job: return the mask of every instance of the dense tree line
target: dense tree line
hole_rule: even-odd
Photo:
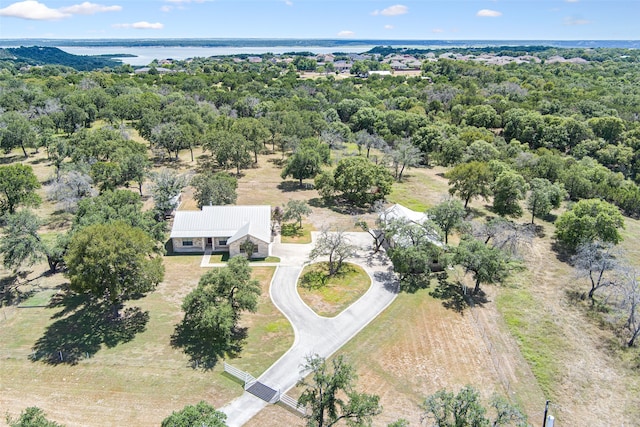
[[[510,252],[527,232],[512,221],[528,213],[531,222],[545,218],[566,199],[576,206],[558,219],[556,238],[571,253],[590,241],[619,242],[620,214],[640,217],[640,129],[637,115],[640,105],[636,52],[616,49],[583,50],[533,49],[541,60],[557,54],[587,59],[588,63],[529,63],[500,66],[445,58],[423,61],[422,76],[378,76],[337,79],[331,73],[316,79],[299,79],[298,70],[318,65],[298,54],[290,65],[284,61],[236,62],[232,58],[173,61],[173,73],[129,74],[123,67],[86,73],[51,65],[23,70],[4,62],[0,74],[0,148],[16,157],[27,158],[42,149],[56,172],[47,184],[47,197],[72,215],[70,230],[51,239],[38,235],[39,218],[21,210],[38,206],[42,202],[36,191],[41,183],[30,167],[16,163],[0,166],[0,203],[6,241],[20,244],[3,246],[4,264],[14,271],[46,257],[52,272],[62,268],[87,228],[110,223],[143,231],[156,248],[164,236],[164,221],[183,187],[192,184],[199,205],[235,203],[237,180],[267,152],[280,153],[283,179],[293,178],[303,188],[313,180],[325,203],[369,208],[390,194],[394,180],[402,181],[412,167],[447,166],[451,194],[463,202],[439,206],[431,214],[446,243],[451,232],[465,235],[455,253],[441,258],[441,250],[422,241],[411,250],[390,252],[398,270],[409,282],[428,273],[425,262],[437,258],[462,265],[474,277],[475,288],[505,279],[498,271],[510,270]],[[472,229],[462,221],[470,202],[479,198],[489,201],[497,218]],[[151,166],[170,166],[177,160],[197,161],[198,174],[194,178],[166,172],[150,174]],[[420,228],[396,227],[408,239],[420,237]],[[142,212],[142,196],[153,195],[153,210]],[[500,56],[521,52],[516,48],[496,51]],[[372,70],[383,66],[370,61],[359,64]],[[335,153],[346,145],[352,149],[347,155]],[[596,225],[585,220],[597,212]],[[74,288],[96,290],[85,283]]]

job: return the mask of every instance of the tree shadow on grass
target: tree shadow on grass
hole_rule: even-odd
[[[171,337],[171,345],[175,348],[180,348],[189,356],[191,367],[195,369],[212,370],[220,359],[237,357],[241,351],[248,335],[248,328],[240,327],[236,327],[232,329],[230,337],[204,337],[190,324],[184,320],[177,325],[174,333]]]
[[[552,250],[556,253],[556,257],[560,262],[570,264],[571,262],[571,258],[574,253],[568,248],[564,245],[556,240],[551,243]]]
[[[15,305],[28,298],[33,295],[35,291],[33,289],[26,291],[20,290],[20,284],[25,284],[19,280],[25,278],[26,274],[14,273],[8,276],[0,278],[0,307],[4,306]]]
[[[294,192],[312,190],[314,189],[314,185],[310,183],[303,182],[302,187],[298,181],[286,180],[277,185],[277,188],[284,192]]]
[[[448,309],[453,310],[458,313],[463,313],[468,306],[468,303],[463,292],[463,289],[460,283],[453,283],[449,282],[445,279],[439,279],[436,287],[431,292],[431,294],[434,298],[442,300],[443,306]]]
[[[400,280],[400,290],[403,292],[413,294],[422,289],[427,289],[430,285],[430,272],[425,272],[421,274],[414,274],[408,275]]]
[[[308,204],[313,207],[326,208],[343,215],[363,215],[371,212],[371,206],[358,206],[351,202],[343,198],[335,197],[330,199],[318,198],[312,198],[308,200]]]
[[[122,305],[114,306],[90,300],[87,296],[68,293],[51,301],[50,307],[64,307],[61,311],[52,316],[56,321],[46,328],[44,335],[36,341],[33,347],[33,352],[29,358],[33,361],[41,361],[53,365],[66,364],[75,365],[83,358],[93,357],[104,345],[110,348],[132,340],[139,333],[145,331],[149,318],[149,311],[143,311],[138,307],[129,307],[120,313]]]
[[[19,160],[19,156],[14,154],[10,155],[5,155],[1,157],[0,158],[0,164],[10,164],[18,160]]]
[[[481,291],[477,294],[472,294],[461,282],[449,282],[445,274],[438,275],[438,283],[434,289],[430,293],[434,298],[442,300],[443,306],[448,309],[453,310],[458,313],[463,314],[465,309],[472,305],[478,306],[482,307],[487,301],[486,295]]]

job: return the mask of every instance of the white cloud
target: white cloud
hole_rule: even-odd
[[[348,30],[344,30],[337,33],[338,38],[339,37],[351,37],[355,35],[355,32]]]
[[[115,24],[111,26],[117,28],[122,28],[143,29],[163,29],[164,25],[161,23],[150,23],[146,21],[139,21],[141,22],[131,23]]]
[[[293,6],[293,2],[290,0],[284,0],[285,5],[289,6]]]
[[[409,13],[408,12],[408,7],[403,5],[394,5],[384,9],[380,10],[376,10],[372,12],[372,15],[393,16],[401,15]]]
[[[503,13],[498,11],[487,9],[481,9],[483,10],[479,10],[476,14],[476,16],[481,17],[500,17]]]
[[[439,28],[435,28],[431,30],[433,34],[434,33],[443,33],[444,31],[443,29]]]
[[[580,1],[578,0],[565,0],[566,2],[571,3],[576,3]]]
[[[0,9],[0,16],[14,17],[16,18],[32,20],[56,20],[72,16],[71,15],[56,9],[52,9],[46,6],[46,5],[35,0],[27,0],[14,3],[4,8]]]
[[[159,9],[163,12],[170,12],[173,8],[173,7],[168,5],[164,5]]]
[[[108,6],[87,2],[83,2],[83,3],[67,7],[60,8],[59,11],[65,13],[71,14],[86,15],[91,15],[96,13],[107,12],[114,12],[121,11],[122,7],[118,5]]]
[[[384,26],[384,29],[389,30],[391,30],[395,28],[393,27],[395,26],[391,25],[388,24]]]
[[[584,19],[577,18],[571,17],[566,17],[564,20],[564,25],[568,26],[585,25],[591,24],[592,22],[588,20]]]

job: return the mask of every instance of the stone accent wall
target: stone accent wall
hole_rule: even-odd
[[[172,240],[174,252],[203,252],[205,247],[206,240],[203,238],[173,238]],[[184,243],[190,241],[194,244],[191,245],[185,245]]]
[[[250,258],[267,258],[270,254],[270,244],[251,236],[248,237],[257,248],[257,252],[252,253]],[[241,252],[241,246],[246,242],[246,238],[242,238],[234,242],[229,245],[229,253],[230,257],[241,254],[246,255],[244,252]]]

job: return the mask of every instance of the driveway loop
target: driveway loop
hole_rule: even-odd
[[[286,392],[296,384],[300,376],[300,370],[309,356],[316,355],[327,359],[343,346],[391,304],[397,295],[399,286],[388,259],[383,252],[374,255],[371,249],[372,237],[366,232],[345,232],[351,243],[359,248],[356,255],[347,261],[360,265],[370,277],[371,285],[369,289],[364,295],[335,317],[331,318],[319,316],[304,303],[297,292],[297,281],[315,244],[273,244],[272,255],[280,257],[281,263],[274,274],[270,288],[270,295],[274,304],[288,319],[295,333],[295,339],[291,348],[259,377],[258,381],[264,384],[278,384],[280,390]],[[252,393],[245,393],[219,410],[227,414],[227,423],[229,427],[240,427],[268,405],[266,401],[256,398]],[[319,233],[313,231],[311,239],[315,242]]]

